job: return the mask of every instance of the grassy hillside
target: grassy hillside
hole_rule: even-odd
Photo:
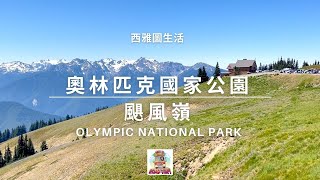
[[[146,120],[142,122],[124,122],[124,105],[119,106],[44,128],[28,134],[33,140],[38,150],[41,140],[47,140],[50,148],[49,150],[12,164],[0,169],[0,178],[5,179],[33,179],[37,178],[52,179],[104,179],[147,179],[152,177],[146,175],[146,148],[174,148],[175,173],[172,179],[184,179],[185,177],[197,179],[245,178],[272,179],[276,178],[283,179],[320,179],[320,139],[317,135],[320,131],[320,76],[306,75],[272,75],[266,76],[249,77],[249,96],[271,96],[271,99],[193,99],[188,97],[180,99],[142,99],[137,101],[143,103],[145,115],[149,112],[148,103],[153,102],[165,102],[166,106],[170,107],[173,102],[189,102],[192,110],[190,121],[177,122],[171,118],[164,122],[150,122]],[[79,127],[130,127],[134,128],[143,127],[192,127],[196,128],[217,127],[240,127],[242,136],[238,138],[183,137],[91,137],[76,141],[75,129]],[[8,143],[12,148],[17,140],[13,139],[0,145],[1,151]],[[229,95],[229,79],[225,78],[226,83],[223,87],[225,95]],[[203,96],[208,88],[207,84],[202,84]],[[164,179],[167,177],[157,177],[152,179]],[[171,111],[168,107],[167,113]]]

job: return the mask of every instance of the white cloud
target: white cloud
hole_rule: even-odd
[[[33,99],[32,103],[33,107],[36,107],[38,104],[38,100],[37,99]]]

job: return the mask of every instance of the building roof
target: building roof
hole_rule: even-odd
[[[236,67],[247,67],[254,66],[255,62],[255,60],[249,60],[243,59],[245,60],[237,60],[237,62],[235,64]]]
[[[234,69],[234,68],[236,64],[237,63],[230,63],[227,68],[228,69]]]

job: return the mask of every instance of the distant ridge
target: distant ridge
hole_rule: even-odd
[[[37,120],[45,120],[54,119],[58,120],[62,117],[59,116],[48,114],[33,110],[21,104],[14,102],[0,102],[0,115],[1,113],[0,122],[0,130],[3,130],[7,128],[11,129],[19,125],[26,125],[27,129],[27,131],[31,123]]]

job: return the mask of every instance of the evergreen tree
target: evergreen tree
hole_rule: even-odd
[[[198,75],[197,76],[201,78],[201,83],[204,82],[208,81],[209,79],[209,78],[206,71],[204,65],[203,67],[198,69]]]
[[[28,150],[28,154],[27,152],[28,156],[35,154],[35,151],[33,143],[31,139],[32,138],[29,138],[27,146]]]
[[[215,69],[214,76],[215,80],[218,76],[222,75],[221,74],[218,62],[217,63]]]
[[[262,67],[262,63],[260,61],[259,70],[263,70]]]
[[[6,164],[10,163],[12,159],[12,155],[9,145],[8,146],[5,151],[4,159],[6,163]]]
[[[204,66],[203,65],[202,71],[203,75],[202,78],[202,82],[205,82],[209,80],[209,78],[206,71]]]
[[[23,150],[24,152],[24,156],[22,157],[27,157],[29,155],[28,152],[29,151],[28,146],[28,140],[27,133],[24,137],[24,146]]]
[[[203,75],[202,69],[200,68],[199,67],[197,77],[202,77]]]
[[[42,152],[43,151],[48,149],[48,147],[46,141],[43,141],[40,148]]]
[[[20,159],[24,157],[25,157],[26,154],[24,153],[26,152],[25,149],[25,144],[24,140],[23,135],[20,135],[18,139],[17,150],[16,148],[17,154],[17,158]]]
[[[240,68],[235,66],[234,69],[235,75],[240,75]],[[266,66],[265,69],[263,70],[266,70]]]
[[[17,147],[15,145],[14,152],[13,161],[15,161],[19,159],[19,157],[17,153]]]
[[[1,150],[0,151],[0,168],[4,166],[5,164],[5,160],[3,158]]]

